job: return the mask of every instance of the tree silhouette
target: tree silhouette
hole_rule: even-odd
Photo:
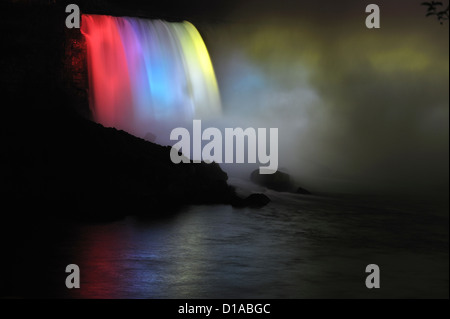
[[[436,16],[436,17],[440,23],[441,24],[443,24],[445,20],[449,20],[449,7],[448,3],[446,9],[444,9],[444,6],[442,2],[439,2],[433,1],[431,2],[423,2],[421,5],[427,6],[427,12],[426,16]]]

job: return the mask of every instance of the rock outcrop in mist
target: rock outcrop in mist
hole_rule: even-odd
[[[285,192],[290,192],[307,195],[312,193],[307,190],[301,187],[295,185],[290,175],[286,173],[279,171],[274,172],[276,173],[270,174],[260,174],[258,170],[254,170],[250,176],[251,181],[261,186],[263,186],[276,191]]]

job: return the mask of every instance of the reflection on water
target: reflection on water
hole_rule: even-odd
[[[23,233],[13,232],[5,246],[10,260],[2,265],[3,280],[0,290],[0,296],[28,297],[87,298],[346,298],[435,297],[448,298],[448,207],[439,215],[440,208],[418,203],[383,201],[372,199],[328,198],[271,192],[267,192],[273,202],[261,209],[235,209],[229,206],[192,206],[174,216],[154,221],[129,218],[111,223],[84,224],[62,223],[34,225],[25,222],[21,225]],[[365,266],[372,263],[379,264],[381,271],[381,289],[371,291],[365,287]],[[79,265],[81,272],[81,288],[69,290],[65,286],[65,266],[72,263]]]
[[[334,200],[273,193],[274,202],[261,210],[235,209],[228,206],[195,206],[172,218],[150,222],[131,218],[110,224],[78,226],[79,238],[70,244],[70,258],[82,268],[81,289],[70,291],[68,297],[96,298],[311,298],[332,297],[448,297],[448,227],[442,222],[444,218],[418,211],[414,211],[386,205],[380,208],[363,201]],[[371,263],[379,264],[382,275],[382,289],[376,291],[365,288],[365,266]]]

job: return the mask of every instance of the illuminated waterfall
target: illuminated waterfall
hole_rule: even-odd
[[[95,120],[107,127],[114,127],[125,130],[137,136],[142,136],[149,132],[156,132],[160,128],[181,121],[190,121],[194,118],[203,118],[218,115],[221,109],[219,92],[212,64],[206,47],[197,29],[190,22],[173,23],[157,20],[97,15],[82,15],[82,30],[87,42],[88,65],[90,93],[90,107]]]

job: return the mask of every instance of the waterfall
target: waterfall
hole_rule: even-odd
[[[205,44],[197,29],[189,22],[174,23],[156,20],[126,17],[116,17],[101,15],[89,15],[83,14],[81,31],[85,36],[87,44],[90,106],[94,120],[107,127],[115,127],[141,137],[149,133],[157,135],[160,130],[179,122],[219,115],[221,108],[219,91],[212,63]]]

